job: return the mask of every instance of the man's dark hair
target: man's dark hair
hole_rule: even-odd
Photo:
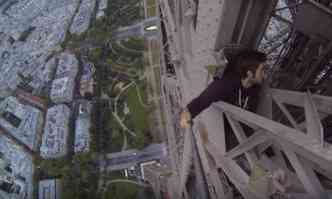
[[[237,73],[241,75],[240,76],[241,78],[245,78],[247,75],[247,71],[251,71],[254,73],[255,73],[259,65],[267,60],[266,54],[255,50],[251,50],[245,49],[247,50],[243,50],[236,55],[231,67],[234,67]]]

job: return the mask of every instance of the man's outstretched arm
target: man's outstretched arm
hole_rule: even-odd
[[[225,81],[221,80],[216,80],[212,82],[211,82],[205,90],[197,97],[190,102],[187,106],[187,108],[191,115],[192,120],[193,119],[212,104],[214,102],[222,100],[227,97],[228,94],[230,94],[229,88],[225,83]]]
[[[223,80],[216,80],[209,84],[209,85],[198,97],[194,99],[186,106],[186,110],[184,110],[181,114],[181,122],[180,122],[182,127],[188,127],[188,123],[198,115],[204,110],[207,108],[214,102],[222,100],[228,95],[230,94],[230,87],[227,86]]]

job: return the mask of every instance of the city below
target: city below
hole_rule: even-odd
[[[332,0],[0,0],[0,199],[332,199]]]
[[[147,169],[155,166],[164,168],[167,163],[167,149],[163,143],[162,134],[164,126],[160,109],[160,67],[155,55],[159,50],[159,24],[156,1],[122,0],[7,0],[0,0],[0,158],[0,199],[89,199],[134,198],[138,195],[145,198],[153,197],[153,190],[147,187],[149,175]]]

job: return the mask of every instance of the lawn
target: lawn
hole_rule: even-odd
[[[156,4],[156,0],[148,0],[146,1],[147,3],[148,8],[149,7],[157,5]]]
[[[112,152],[110,153],[117,152],[121,151],[121,150],[123,142],[123,131],[121,127],[113,116],[112,116],[111,120],[112,130],[112,134],[111,143],[109,147],[107,152]]]
[[[147,13],[148,17],[153,17],[157,15],[156,8],[156,6],[152,6],[147,8]]]
[[[137,95],[136,88],[133,86],[129,88],[127,92],[127,100],[128,106],[130,110],[130,113],[134,123],[134,126],[136,127],[136,131],[137,130],[143,131],[147,129],[147,113],[144,107],[140,104],[139,99]],[[144,92],[141,87],[139,92],[143,93]]]
[[[119,44],[115,42],[113,43],[112,44],[112,48],[115,52],[113,53],[119,54],[117,55],[128,57],[132,59],[139,58],[143,56],[143,53],[142,52],[130,51],[129,51],[125,49],[120,46],[119,45]]]
[[[105,194],[104,199],[132,199],[136,198],[137,195],[140,188],[136,185],[128,183],[117,183],[109,186],[108,189]]]
[[[135,86],[133,86],[129,88],[128,89],[126,93],[126,100],[128,104],[129,110],[130,108],[130,118],[128,126],[132,126],[133,130],[137,135],[137,137],[133,139],[133,144],[136,145],[131,147],[142,148],[144,144],[144,135],[145,133],[148,129],[148,113],[145,107],[142,106],[139,100]],[[139,88],[140,92],[144,101],[145,95],[144,91],[141,86]]]
[[[145,50],[145,40],[141,38],[137,38],[133,37],[131,39],[130,37],[127,41],[123,41],[121,42],[123,46],[128,47],[126,48],[134,50],[138,51],[142,51]]]

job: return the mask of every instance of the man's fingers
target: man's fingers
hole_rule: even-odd
[[[184,122],[182,118],[180,121],[180,125],[183,129],[184,125]]]
[[[183,119],[184,120],[181,120],[180,124],[182,128],[188,128],[189,124],[187,120]]]
[[[189,128],[191,124],[190,125],[191,117],[191,116],[189,112],[185,110],[181,112],[180,117],[180,126],[183,128]]]
[[[181,118],[180,122],[180,126],[183,128],[188,128],[189,126],[189,120],[188,122],[187,118]]]

